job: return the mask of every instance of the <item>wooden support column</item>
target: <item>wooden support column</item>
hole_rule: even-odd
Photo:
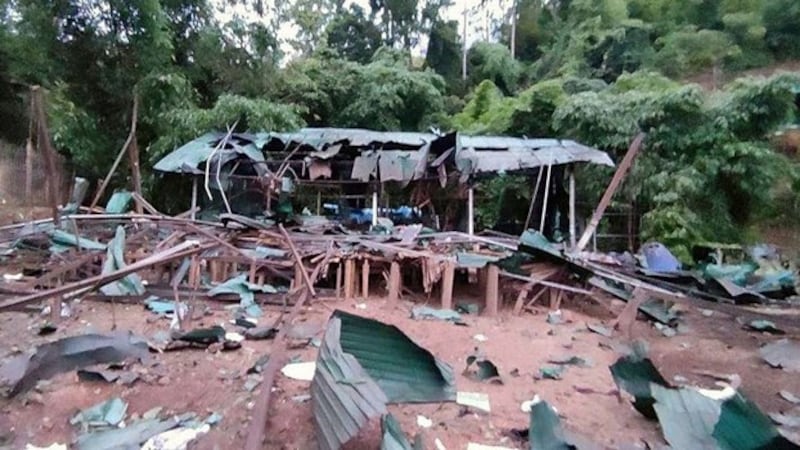
[[[342,264],[341,259],[337,265],[336,272],[336,297],[337,299],[341,299],[342,295]]]
[[[591,218],[589,223],[573,251],[580,252],[585,248],[594,234],[605,211],[625,177],[639,151],[645,135],[644,133],[639,133],[634,139],[630,145],[623,159],[619,164],[613,177],[602,197]]]
[[[448,261],[445,265],[441,283],[441,309],[453,309],[453,291],[454,283],[455,263],[452,261]]]
[[[374,191],[373,189],[372,198],[372,225],[373,227],[377,226],[378,212],[378,194],[377,189],[376,187]]]
[[[197,176],[192,176],[192,186],[191,209],[191,220],[196,220],[196,215],[197,209],[196,211],[198,196],[198,180]]]
[[[545,186],[541,216],[539,231],[540,233],[544,233],[544,227],[546,220],[547,212],[547,208],[550,191],[550,185],[552,168],[552,164],[548,164],[547,171],[547,175],[545,181]]]
[[[389,281],[388,298],[390,302],[395,302],[399,299],[400,295],[402,280],[401,281],[400,264],[396,261],[391,261]]]
[[[369,259],[365,258],[362,265],[362,297],[366,300],[369,296],[369,284],[370,268],[370,264]]]
[[[467,231],[470,236],[474,235],[474,191],[471,186],[468,190],[468,206],[467,204],[468,212],[468,216]]]
[[[354,298],[355,270],[355,264],[353,259],[346,259],[345,262],[344,285],[344,294],[345,300],[350,300]]]
[[[575,248],[576,242],[576,207],[575,209],[576,202],[575,168],[574,163],[569,165],[569,223],[570,247],[571,249]]]
[[[487,316],[494,316],[498,313],[499,293],[499,268],[495,265],[488,265],[486,271],[486,284],[485,307],[484,311]]]
[[[302,267],[298,264],[294,264],[294,276],[292,284],[294,290],[295,289],[296,289],[303,285]]]

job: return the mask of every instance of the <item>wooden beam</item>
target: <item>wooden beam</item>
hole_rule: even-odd
[[[130,274],[147,268],[157,264],[162,264],[195,254],[218,245],[214,242],[201,244],[196,241],[187,241],[162,252],[150,256],[109,274],[93,276],[76,282],[63,285],[53,289],[13,299],[0,303],[0,311],[53,297],[57,297],[78,291],[90,290],[120,279]]]
[[[570,286],[541,279],[537,279],[530,277],[519,275],[504,271],[500,271],[500,275],[507,277],[523,281],[532,282],[535,284],[540,284],[547,287],[554,288],[574,293],[582,294],[587,295],[593,294],[588,290],[577,288]]]
[[[399,263],[396,261],[392,261],[390,267],[390,271],[388,291],[388,298],[390,302],[395,302],[399,299],[400,295],[402,282],[401,278],[400,267]]]
[[[136,135],[136,131],[138,118],[138,95],[134,92],[133,105],[130,133],[131,139],[128,147],[128,151],[133,187],[133,193],[138,195],[139,199],[143,199],[142,194],[142,184],[139,157],[139,152],[138,143]],[[141,215],[146,204],[136,201],[136,212]]]
[[[128,152],[128,147],[130,146],[135,133],[135,128],[132,133],[129,133],[128,137],[119,152],[115,160],[101,184],[89,208],[91,210],[95,208],[99,201],[122,160],[123,156]],[[134,108],[138,108],[138,101],[136,96],[134,96]]]
[[[497,316],[499,299],[499,268],[495,265],[488,265],[486,269],[486,283],[485,306],[484,313],[488,316]]]
[[[474,192],[472,187],[468,187],[468,200],[467,204],[468,212],[468,217],[467,232],[470,236],[474,235]]]
[[[278,226],[286,241],[294,257],[296,264],[300,266],[301,270],[301,275],[312,298],[316,298],[317,294],[314,288],[313,283],[309,277],[309,275],[303,264],[302,259],[299,253],[290,236],[284,227],[283,224],[279,224]]]
[[[453,305],[453,290],[454,284],[455,262],[449,261],[445,263],[444,272],[442,276],[441,287],[441,309],[452,309]]]
[[[362,264],[362,295],[365,300],[369,297],[369,288],[370,266],[369,258],[365,258]]]
[[[337,263],[336,274],[336,297],[337,299],[341,299],[342,295],[342,264],[341,260]]]
[[[613,177],[594,212],[588,225],[577,244],[572,250],[576,253],[583,251],[597,228],[604,213],[611,201],[614,195],[625,178],[627,173],[631,166],[641,147],[645,134],[640,132],[636,136],[631,143],[623,159],[618,166],[616,171]]]
[[[576,195],[575,172],[575,166],[574,163],[569,165],[569,224],[570,248],[574,248],[576,244]]]
[[[354,268],[355,264],[352,258],[345,259],[344,284],[344,296],[345,300],[352,300],[354,296]]]
[[[43,150],[45,163],[47,174],[47,183],[49,190],[50,204],[52,212],[53,223],[58,224],[58,194],[60,175],[56,172],[55,161],[55,153],[50,139],[47,121],[47,117],[44,106],[44,100],[41,87],[37,86],[31,87],[32,97],[34,103],[37,117],[37,143]]]
[[[538,173],[537,178],[530,202],[529,208],[524,227],[524,231],[525,230],[529,229],[530,222],[532,218],[533,212],[535,205],[536,199],[538,195],[539,188],[543,174],[543,166],[538,167]]]
[[[543,203],[540,222],[539,232],[544,234],[544,227],[546,219],[548,202],[549,198],[550,190],[550,185],[552,168],[552,164],[548,164],[547,169],[547,177],[545,181],[545,187],[544,194]]]

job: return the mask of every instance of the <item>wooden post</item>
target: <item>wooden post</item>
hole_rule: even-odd
[[[541,214],[540,226],[539,229],[540,233],[544,233],[544,227],[546,219],[548,202],[550,190],[551,173],[552,169],[552,164],[548,164],[547,171],[547,177],[545,181],[545,188],[544,193],[543,204]]]
[[[445,263],[444,273],[442,277],[441,286],[441,309],[452,309],[453,292],[454,282],[455,264],[452,260]]]
[[[192,176],[192,186],[191,209],[191,220],[196,220],[196,211],[198,196],[198,185],[197,176]]]
[[[337,265],[336,274],[336,297],[337,299],[341,299],[342,295],[342,264],[341,259]]]
[[[370,268],[370,264],[369,259],[365,258],[362,265],[362,295],[365,300],[369,297],[369,284]]]
[[[528,230],[530,225],[536,200],[538,196],[539,187],[540,185],[544,170],[542,166],[538,167],[538,172],[536,181],[532,195],[530,203],[529,208],[524,227],[524,230]]]
[[[130,133],[132,137],[128,149],[130,163],[132,175],[133,189],[140,198],[142,193],[141,174],[139,162],[139,150],[136,136],[136,132],[138,108],[138,95],[134,94],[133,107],[133,112]],[[136,201],[136,210],[138,214],[143,214],[143,205]]]
[[[593,214],[589,223],[573,251],[580,252],[585,248],[595,231],[604,213],[610,202],[625,177],[635,158],[638,153],[645,135],[644,133],[639,133],[631,143],[629,148],[622,161],[618,166],[616,171]]]
[[[499,291],[499,268],[495,265],[488,265],[487,268],[486,293],[485,298],[485,314],[489,316],[494,316],[498,313]]]
[[[49,134],[42,90],[38,85],[31,87],[32,99],[35,103],[35,107],[37,119],[37,143],[44,151],[44,157],[47,174],[47,182],[54,225],[58,225],[58,181],[60,177],[55,168],[55,152],[52,146]]]
[[[574,163],[569,165],[569,224],[570,246],[571,249],[575,248],[576,242],[576,210],[575,206],[576,202],[575,183],[575,170]]]
[[[397,261],[392,261],[390,266],[389,289],[388,298],[390,302],[396,302],[399,298],[401,289],[402,279],[401,281],[400,266]]]
[[[377,226],[378,212],[378,196],[377,187],[374,191],[373,189],[372,198],[372,225],[373,227]]]
[[[26,140],[26,157],[25,161],[26,169],[25,196],[25,204],[29,207],[33,207],[32,187],[34,147],[31,136]],[[33,120],[33,115],[30,119]]]
[[[354,295],[353,289],[354,287],[354,261],[350,258],[345,261],[344,286],[344,296],[345,300],[349,300],[353,299]]]
[[[292,288],[295,289],[299,288],[303,283],[302,274],[302,270],[303,270],[299,264],[295,264],[294,267],[294,278],[292,282]]]
[[[102,182],[90,206],[90,210],[94,208],[98,203],[123,157],[128,151],[128,149],[132,142],[135,136],[135,125],[137,120],[138,108],[138,97],[134,94],[134,101],[132,119],[132,128],[127,138],[108,173]]]
[[[316,215],[321,215],[321,192],[318,188],[316,194]]]
[[[473,189],[471,186],[468,190],[468,218],[467,231],[470,236],[474,235],[474,194]]]

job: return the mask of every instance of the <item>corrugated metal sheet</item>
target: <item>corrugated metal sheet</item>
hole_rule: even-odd
[[[216,132],[206,134],[193,140],[170,153],[156,163],[154,169],[161,172],[201,174],[204,172],[200,168],[201,164],[207,162],[220,140],[224,138],[226,134]],[[256,139],[251,135],[241,135],[233,134],[227,148],[219,151],[218,156],[214,158],[214,162],[219,162],[223,165],[241,156],[245,157],[257,162],[261,162],[265,160],[260,147],[251,139]]]
[[[382,390],[369,376],[353,356],[343,352],[340,342],[342,323],[335,315],[328,324],[318,356],[315,375],[311,385],[312,405],[319,448],[325,450],[337,450],[358,433],[361,428],[371,419],[386,413],[386,404],[388,400]]]
[[[345,143],[353,147],[367,147],[395,149],[399,146],[406,147],[422,147],[425,143],[435,141],[439,137],[429,133],[405,132],[384,132],[362,129],[330,128],[303,128],[296,132],[286,133],[271,133],[271,138],[285,143],[307,145],[319,150],[328,145],[339,143]]]
[[[312,407],[319,446],[323,450],[336,449],[356,435],[369,420],[387,414],[386,403],[451,401],[455,399],[452,369],[435,358],[431,353],[417,345],[396,327],[373,320],[336,310],[328,323],[317,360],[315,375],[311,385]]]

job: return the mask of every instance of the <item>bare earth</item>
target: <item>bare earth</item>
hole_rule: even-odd
[[[412,302],[389,305],[382,299],[369,299],[364,310],[343,302],[314,303],[305,310],[296,324],[324,324],[336,308],[395,324],[414,340],[454,367],[458,390],[489,394],[492,413],[465,412],[457,403],[389,406],[410,437],[422,430],[427,449],[438,438],[447,449],[465,449],[468,442],[522,449],[522,444],[508,437],[508,429],[527,427],[527,415],[520,410],[520,404],[538,394],[558,410],[566,427],[612,449],[624,444],[663,445],[657,423],[647,421],[624,400],[619,400],[608,368],[618,356],[611,348],[620,344],[586,330],[586,322],[610,322],[611,314],[596,305],[563,304],[569,323],[548,325],[545,308],[518,317],[505,310],[496,318],[465,316],[468,327],[433,321],[416,321],[409,318]],[[223,421],[189,447],[197,449],[241,449],[258,389],[248,393],[244,388],[244,372],[262,355],[271,352],[272,341],[245,341],[239,350],[215,353],[202,350],[185,350],[155,355],[158,364],[146,369],[156,377],[150,384],[140,380],[131,387],[78,381],[75,371],[57,376],[43,390],[0,401],[0,434],[11,438],[10,448],[24,448],[27,443],[45,446],[55,442],[71,442],[76,436],[68,420],[76,411],[117,395],[129,402],[128,416],[159,406],[176,413],[194,412],[203,417],[214,411],[223,415]],[[635,336],[649,341],[652,358],[668,380],[679,374],[698,384],[712,386],[714,381],[694,372],[738,373],[742,379],[742,391],[766,412],[786,410],[792,406],[776,394],[783,389],[800,394],[800,378],[767,366],[757,355],[757,346],[775,338],[743,330],[733,317],[716,312],[708,318],[692,307],[684,313],[689,332],[668,339],[643,320],[634,325]],[[73,316],[63,322],[54,336],[42,337],[35,335],[44,318],[36,314],[0,313],[0,339],[3,355],[52,339],[94,331],[112,330],[112,305],[84,301],[73,307]],[[264,449],[316,449],[310,402],[292,398],[309,392],[309,383],[289,379],[278,374]],[[170,324],[138,306],[116,305],[116,327],[149,337]],[[462,374],[465,359],[477,347],[499,367],[504,385],[474,382]],[[534,380],[534,374],[552,357],[575,355],[591,360],[592,368],[568,367],[561,380]],[[376,449],[380,442],[379,424],[373,424],[346,447],[352,449]],[[214,314],[192,322],[192,328],[223,323],[232,330],[224,303],[208,303]],[[289,356],[305,361],[315,360],[317,348],[308,346],[290,351]],[[417,424],[417,414],[432,419],[434,426],[423,431]],[[278,309],[267,309],[263,322],[270,323],[278,316]],[[480,343],[472,336],[483,333],[489,340]],[[510,375],[515,368],[520,376]]]

